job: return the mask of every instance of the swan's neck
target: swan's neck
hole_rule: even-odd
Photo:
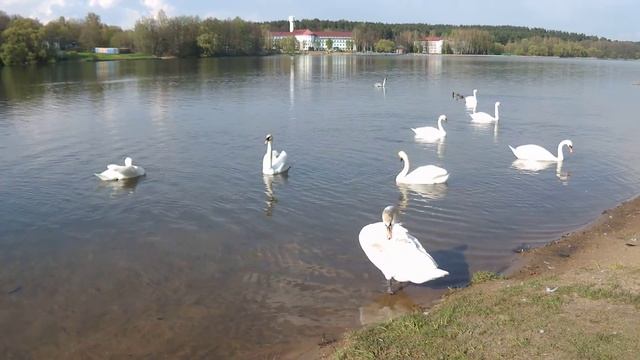
[[[385,87],[386,83],[386,78],[384,78],[382,84],[383,87]]]
[[[396,179],[401,178],[403,178],[408,174],[410,165],[407,157],[403,157],[403,168],[399,174],[397,175]]]
[[[441,133],[445,133],[445,131],[442,125],[443,119],[439,118],[441,119],[438,119],[438,129]]]
[[[477,92],[477,90],[474,90],[473,92],[473,96],[475,99]]]
[[[497,104],[495,107],[495,120],[498,121],[499,119],[499,107]]]
[[[562,161],[564,160],[563,147],[565,144],[566,143],[562,142],[558,145],[558,153],[557,157],[558,161]]]
[[[272,141],[268,141],[267,144],[267,154],[269,158],[269,166],[271,169],[272,165],[273,159],[272,145]]]

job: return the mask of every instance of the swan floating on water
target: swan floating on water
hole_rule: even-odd
[[[112,181],[130,179],[136,178],[145,175],[145,171],[142,167],[133,165],[131,157],[125,157],[125,165],[109,164],[106,170],[99,174],[96,173],[95,175],[104,181]]]
[[[267,144],[267,150],[263,158],[262,171],[264,175],[275,175],[283,173],[289,170],[290,167],[287,163],[287,154],[284,150],[280,152],[272,150],[273,136],[270,134],[268,134],[265,139],[265,144]]]
[[[495,105],[495,116],[491,116],[490,114],[483,112],[476,112],[469,114],[471,117],[473,122],[480,123],[486,123],[497,122],[499,119],[499,110],[500,102],[496,102]]]
[[[359,242],[368,259],[381,271],[388,282],[387,292],[393,294],[391,287],[393,279],[399,282],[410,282],[419,284],[449,275],[447,271],[440,269],[434,260],[426,251],[417,239],[413,236],[400,224],[395,222],[397,215],[397,209],[392,206],[387,206],[382,213],[382,221],[364,226],[359,234]]]
[[[431,142],[439,140],[446,136],[446,132],[443,127],[442,124],[443,121],[447,121],[447,117],[444,115],[440,115],[437,122],[437,128],[428,126],[415,128],[412,128],[415,134],[415,137],[421,140],[429,141]]]
[[[373,85],[377,88],[385,88],[387,78],[386,76],[384,77],[382,82],[377,82]]]
[[[449,174],[446,169],[433,165],[420,166],[409,173],[409,168],[410,166],[407,154],[403,151],[399,151],[398,155],[404,164],[402,171],[396,176],[396,184],[435,184],[444,183],[448,180]]]
[[[572,154],[573,150],[573,144],[571,140],[564,140],[559,143],[557,150],[559,154],[556,156],[541,146],[532,144],[522,145],[515,148],[509,145],[509,147],[515,156],[520,160],[546,161],[555,162],[560,162],[564,160],[563,148],[566,144]]]
[[[477,104],[477,89],[474,89],[473,91],[473,95],[465,96],[464,98],[465,102],[465,106],[468,108],[476,108]]]

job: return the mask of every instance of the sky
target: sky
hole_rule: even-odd
[[[261,21],[285,19],[292,14],[296,19],[313,18],[336,20],[340,19],[394,23],[416,22],[436,24],[497,25],[512,25],[534,27],[582,33],[620,40],[640,41],[640,24],[637,20],[640,10],[640,0],[489,0],[485,1],[463,0],[436,1],[432,0],[348,0],[299,1],[286,0],[136,0],[0,0],[0,11],[36,18],[44,22],[62,16],[81,19],[89,12],[96,12],[105,23],[131,29],[136,20],[144,16],[152,16],[162,9],[170,16],[183,15],[197,15],[201,17],[231,18],[238,16],[246,20]]]

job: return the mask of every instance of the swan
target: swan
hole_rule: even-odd
[[[499,119],[499,110],[500,102],[496,102],[495,105],[495,117],[488,114],[489,113],[481,112],[476,112],[469,114],[471,117],[473,122],[480,123],[484,123],[497,122]]]
[[[468,108],[475,108],[477,105],[477,96],[476,98],[477,93],[477,89],[474,89],[473,91],[473,95],[471,95],[463,97],[465,101],[465,106]]]
[[[448,272],[439,268],[436,262],[425,250],[418,240],[413,236],[400,223],[395,223],[397,211],[394,206],[387,206],[382,213],[382,221],[364,226],[359,234],[359,240],[361,247],[370,261],[381,271],[388,282],[387,293],[394,294],[391,289],[392,279],[401,282],[410,282],[418,284],[446,276]]]
[[[145,175],[145,171],[142,167],[133,165],[131,157],[125,157],[125,165],[109,164],[106,170],[99,174],[96,173],[95,176],[99,177],[102,181],[109,181],[131,179],[139,177]]]
[[[559,155],[555,156],[550,152],[541,146],[532,144],[522,145],[515,148],[509,145],[509,147],[517,159],[524,160],[547,161],[556,162],[560,162],[564,160],[563,148],[566,144],[572,154],[573,150],[573,144],[571,140],[564,140],[559,143],[557,150]]]
[[[383,80],[383,82],[377,82],[373,85],[377,88],[385,88],[387,77],[385,76]]]
[[[396,184],[434,184],[445,183],[449,177],[449,173],[445,169],[432,165],[428,165],[419,167],[410,172],[409,171],[409,166],[410,166],[407,154],[403,151],[401,151],[397,154],[404,163],[404,166],[401,172],[396,176]]]
[[[445,137],[446,136],[446,132],[443,127],[442,124],[443,121],[447,121],[447,117],[444,115],[440,115],[437,123],[438,127],[430,127],[428,126],[416,128],[412,128],[415,134],[415,137],[426,141],[436,141]]]
[[[265,144],[267,144],[267,149],[263,159],[262,171],[264,175],[275,175],[283,173],[288,171],[290,167],[287,163],[287,154],[284,150],[280,152],[272,150],[273,136],[270,134],[268,134],[265,139]]]

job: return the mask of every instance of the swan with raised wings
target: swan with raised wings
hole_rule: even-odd
[[[444,115],[440,115],[437,122],[437,128],[428,126],[415,128],[412,128],[412,130],[415,134],[415,137],[425,141],[431,142],[436,141],[442,139],[446,136],[446,132],[442,125],[443,121],[447,121],[447,117]]]
[[[465,106],[468,108],[476,108],[477,104],[477,89],[474,89],[473,91],[473,95],[465,96],[464,98],[465,102]]]
[[[398,155],[404,164],[403,168],[396,178],[396,184],[434,184],[445,183],[449,177],[449,173],[443,168],[433,165],[420,166],[409,173],[410,162],[409,161],[408,156],[404,151],[400,151]]]
[[[265,144],[267,145],[267,149],[265,154],[263,158],[262,170],[264,175],[275,175],[283,173],[289,170],[290,167],[287,163],[287,154],[284,150],[280,152],[272,150],[273,138],[272,134],[268,134],[265,139]]]
[[[567,139],[560,142],[557,149],[557,156],[553,154],[541,146],[533,144],[522,145],[515,148],[509,145],[509,147],[517,159],[524,160],[544,161],[559,162],[564,160],[563,148],[566,144],[571,154],[573,151],[573,145],[572,141]]]
[[[497,122],[499,119],[499,110],[500,102],[496,102],[495,105],[495,116],[491,116],[490,114],[483,112],[476,112],[469,114],[471,117],[473,122],[478,123],[486,123]]]
[[[145,171],[142,167],[133,165],[131,157],[125,157],[125,165],[109,164],[106,170],[101,173],[96,173],[95,175],[104,181],[112,181],[130,179],[136,178],[145,175]]]
[[[410,282],[419,284],[446,276],[450,273],[438,268],[437,264],[416,238],[410,234],[401,224],[396,223],[397,211],[394,206],[387,206],[382,212],[382,222],[373,223],[363,227],[359,234],[359,242],[368,259],[381,271],[388,282],[387,292],[393,295],[392,286],[392,279],[401,282]]]

